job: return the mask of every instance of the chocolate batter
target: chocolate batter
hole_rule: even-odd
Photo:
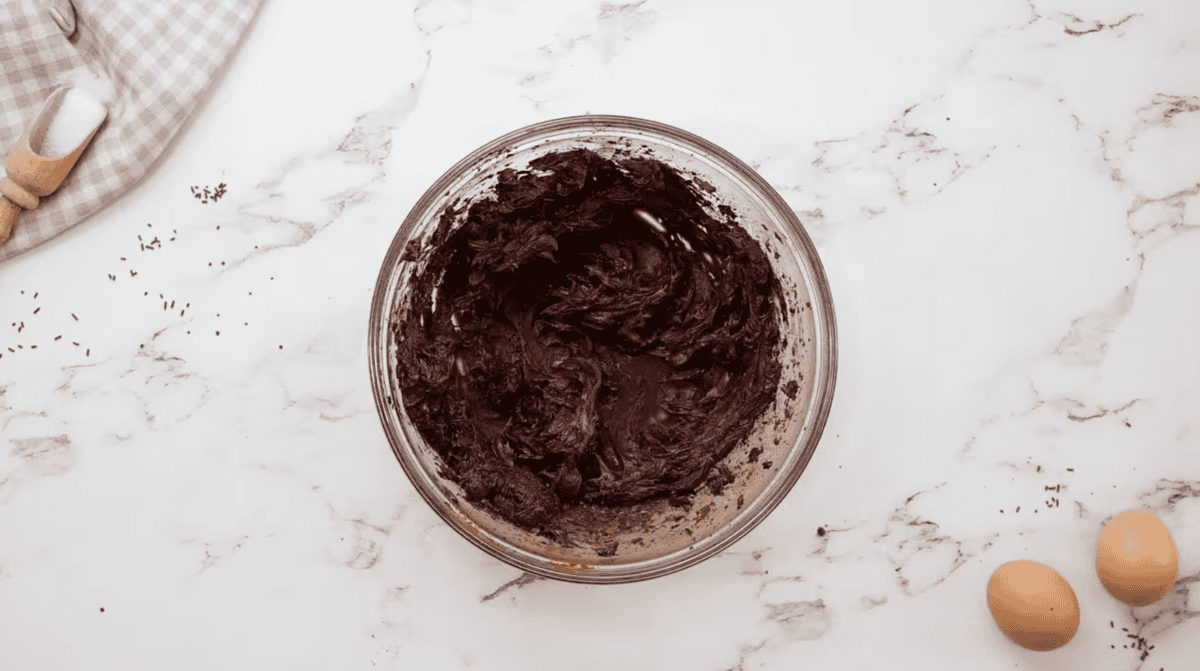
[[[432,259],[414,285],[409,319],[396,327],[399,384],[407,413],[428,443],[444,458],[445,475],[461,485],[469,498],[524,528],[546,529],[565,511],[580,504],[619,505],[689,494],[713,476],[718,492],[729,472],[712,469],[743,438],[773,401],[781,373],[779,355],[782,290],[761,247],[738,226],[714,220],[700,207],[694,187],[666,164],[646,158],[606,159],[586,149],[549,154],[532,162],[528,171],[503,170],[493,199],[471,204],[463,226],[450,232],[458,212],[447,209],[433,237]]]

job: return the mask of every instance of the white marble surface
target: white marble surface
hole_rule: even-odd
[[[904,0],[711,3],[653,0],[615,6],[590,0],[347,0],[316,10],[311,3],[267,0],[230,72],[146,183],[68,235],[0,267],[0,669],[636,669],[710,671],[765,669],[1196,669],[1200,646],[1200,5],[1188,0]],[[587,112],[643,116],[708,137],[753,165],[793,206],[816,241],[834,290],[840,333],[839,384],[824,439],[798,485],[767,521],[724,554],[674,576],[626,586],[591,587],[526,577],[463,541],[423,504],[394,460],[376,416],[365,362],[368,308],[380,262],[403,216],[436,177],[479,144],[531,122]],[[1181,579],[1164,603],[1133,610],[1109,598],[1093,572],[1095,540],[1106,517],[1140,506],[1160,514],[1181,548]],[[984,592],[995,567],[1021,557],[1051,564],[1072,583],[1084,613],[1078,636],[1052,653],[1029,652],[1008,641],[989,616]],[[216,203],[193,199],[190,186],[228,187]],[[1128,648],[1127,629],[1154,646],[1145,660]]]

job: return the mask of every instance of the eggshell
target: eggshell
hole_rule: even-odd
[[[1178,550],[1167,527],[1158,517],[1146,510],[1130,510],[1118,514],[1104,527],[1097,544],[1097,574],[1108,592],[1120,601],[1133,606],[1146,606],[1159,600],[1171,591],[1178,576],[1179,568]]]
[[[991,612],[1001,630],[1023,647],[1037,651],[1049,651],[1063,646],[1073,638],[1080,624],[1080,608],[1074,591],[1066,580],[1052,568],[1033,561],[1019,560],[1006,563],[995,570],[988,584],[988,601]]]

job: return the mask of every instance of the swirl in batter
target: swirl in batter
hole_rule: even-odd
[[[738,225],[715,220],[700,205],[696,188],[666,164],[647,158],[607,158],[583,149],[549,154],[530,163],[530,170],[501,172],[494,198],[471,204],[462,227],[450,230],[460,212],[446,211],[433,238],[432,258],[414,285],[408,320],[396,328],[399,384],[407,413],[424,438],[443,457],[445,475],[461,485],[470,499],[524,528],[545,528],[568,507],[582,503],[612,506],[692,493],[715,473],[713,466],[729,453],[773,402],[782,371],[779,359],[782,290],[761,247]]]

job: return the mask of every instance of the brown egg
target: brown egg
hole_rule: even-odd
[[[1080,609],[1074,591],[1064,578],[1051,568],[1033,561],[1019,560],[1001,565],[993,574],[988,585],[988,603],[993,616],[1002,631],[1023,647],[1038,651],[1049,651],[1063,646],[1073,638],[1080,624]]]
[[[1179,570],[1178,550],[1168,529],[1158,517],[1146,510],[1129,510],[1119,514],[1107,524],[1100,535],[1097,546],[1097,574],[1108,592],[1124,603],[1135,606],[1146,606],[1159,600],[1173,589]]]

